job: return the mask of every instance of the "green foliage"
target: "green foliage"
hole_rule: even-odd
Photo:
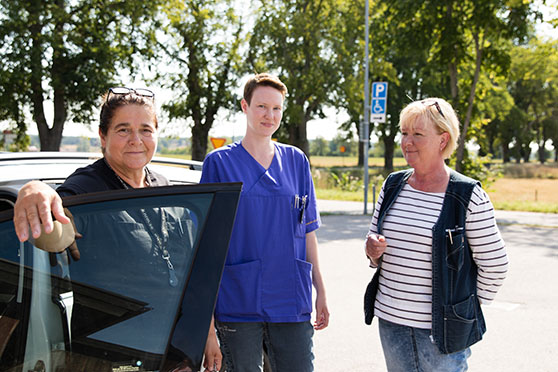
[[[325,140],[323,137],[318,137],[315,139],[310,141],[310,145],[309,154],[311,156],[326,156],[330,155],[331,151],[329,145],[329,141]]]
[[[153,39],[154,29],[151,19],[159,1],[78,0],[74,1],[56,0],[43,1],[13,0],[0,2],[0,54],[2,61],[0,68],[0,120],[10,121],[19,133],[26,130],[26,112],[30,111],[39,131],[42,150],[59,150],[65,120],[88,123],[91,119],[92,109],[97,104],[99,95],[112,85],[120,68],[133,67],[135,54],[152,55],[149,41]],[[53,117],[48,119],[44,105],[53,102]]]
[[[331,176],[334,181],[334,186],[344,191],[358,191],[363,189],[363,180],[355,176],[352,176],[350,172],[345,172],[339,173],[331,172]]]
[[[495,167],[491,167],[491,157],[489,156],[482,157],[478,156],[465,156],[460,173],[479,181],[482,183],[483,187],[487,187],[502,175],[499,169]],[[455,168],[456,157],[452,156],[449,163],[450,167]]]
[[[168,41],[159,43],[159,47],[165,52],[162,61],[173,67],[172,73],[160,71],[156,79],[164,86],[176,91],[174,98],[162,108],[168,112],[170,119],[188,119],[192,126],[192,160],[203,160],[207,151],[207,142],[208,134],[220,109],[238,110],[238,99],[234,94],[242,60],[239,52],[244,45],[246,37],[243,20],[235,11],[233,1],[225,0],[173,0],[166,4],[163,11],[165,17],[163,30]]]
[[[250,47],[248,53],[248,72],[271,72],[277,74],[289,89],[281,127],[277,133],[278,139],[297,146],[308,154],[309,146],[306,134],[307,121],[324,117],[323,109],[325,105],[335,105],[334,93],[339,83],[345,78],[339,67],[340,58],[335,52],[334,44],[339,42],[340,35],[338,6],[343,2],[335,0],[310,0],[305,2],[295,1],[281,1],[263,2],[258,12],[250,41]]]

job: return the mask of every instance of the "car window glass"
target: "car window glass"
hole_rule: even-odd
[[[0,326],[3,331],[0,337],[0,370],[76,371],[80,370],[111,371],[129,368],[150,371],[159,369],[162,356],[168,347],[168,339],[174,325],[213,194],[195,194],[146,197],[73,206],[69,208],[74,217],[76,229],[83,236],[77,242],[80,258],[77,262],[66,251],[57,254],[47,253],[28,243],[20,244],[15,235],[12,222],[0,223],[1,248],[0,255]]]

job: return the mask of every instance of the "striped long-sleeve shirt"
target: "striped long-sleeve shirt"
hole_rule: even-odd
[[[387,248],[382,258],[379,286],[375,304],[375,316],[391,322],[413,327],[427,329],[431,329],[432,273],[432,228],[440,215],[445,193],[422,192],[413,188],[406,183],[385,217],[382,232],[386,239]],[[472,194],[466,217],[466,235],[474,260],[478,267],[477,294],[482,304],[488,304],[493,300],[507,273],[508,261],[504,244],[494,218],[494,209],[487,194],[477,184]],[[383,187],[370,226],[370,233],[377,233],[377,220],[383,197]]]

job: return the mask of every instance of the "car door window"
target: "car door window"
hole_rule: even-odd
[[[192,187],[174,186],[154,189],[172,190],[171,194],[153,195],[154,190],[144,191],[145,196],[130,197],[130,191],[116,192],[107,200],[69,206],[77,230],[82,236],[77,242],[80,258],[77,262],[66,251],[55,254],[38,249],[30,243],[21,244],[17,239],[10,221],[0,223],[1,248],[0,265],[0,328],[3,334],[0,338],[0,370],[27,371],[117,371],[122,370],[153,371],[162,369],[165,354],[177,347],[169,342],[179,319],[189,312],[184,309],[196,304],[186,303],[185,295],[200,245],[208,219],[215,206],[215,192],[178,193],[177,188],[191,191]],[[198,365],[199,360],[178,349],[173,359]],[[222,253],[216,262],[218,278],[225,257]],[[223,226],[225,235],[232,227],[233,214]],[[214,306],[215,292],[209,306]],[[198,185],[193,190],[204,190]]]

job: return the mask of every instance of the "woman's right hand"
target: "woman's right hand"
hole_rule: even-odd
[[[374,265],[377,265],[380,258],[384,253],[387,247],[387,243],[385,237],[381,235],[373,233],[369,233],[367,237],[365,249],[367,257],[371,260]]]
[[[221,370],[222,364],[222,356],[219,344],[218,342],[214,325],[214,319],[212,319],[211,322],[207,340],[204,352],[204,364],[203,362],[204,371],[209,372],[215,372]]]
[[[38,238],[41,234],[41,223],[46,233],[51,233],[54,227],[53,223],[52,214],[60,222],[64,224],[70,223],[70,219],[64,214],[63,207],[61,199],[54,189],[42,182],[38,181],[31,181],[24,185],[20,190],[14,208],[14,215],[13,220],[15,227],[16,233],[20,241],[23,242],[29,239],[29,228],[31,228],[33,238]]]

